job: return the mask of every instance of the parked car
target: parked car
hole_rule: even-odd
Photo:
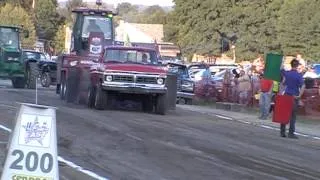
[[[22,55],[23,59],[34,59],[37,63],[39,71],[39,75],[41,84],[43,87],[48,87],[56,82],[56,74],[57,66],[56,62],[51,60],[47,57],[46,57],[44,53],[33,50],[24,49]]]
[[[192,102],[194,95],[194,90],[195,86],[189,75],[187,66],[182,64],[176,63],[167,63],[167,68],[169,73],[173,73],[177,75],[177,104],[181,103],[186,104],[192,104]]]
[[[222,72],[226,70],[227,69],[232,69],[230,70],[237,68],[237,66],[233,65],[210,65],[209,70],[210,68],[211,73],[211,77],[214,78],[216,74],[220,74],[216,78],[222,75],[223,78],[223,72],[222,74],[219,72]],[[193,75],[192,80],[196,82],[202,80],[202,75],[205,70],[206,69],[201,69],[196,72],[194,71]]]

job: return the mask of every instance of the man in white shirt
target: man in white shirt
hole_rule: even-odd
[[[306,66],[306,63],[304,59],[303,59],[301,54],[297,54],[296,58],[299,62],[300,64],[298,68],[298,72],[301,73],[305,70]]]

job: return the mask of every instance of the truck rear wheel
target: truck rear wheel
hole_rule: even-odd
[[[107,107],[107,102],[108,98],[107,96],[107,92],[102,89],[102,85],[101,84],[96,87],[95,96],[95,109],[100,110],[105,110]]]
[[[78,94],[78,70],[76,69],[70,69],[66,82],[66,102],[71,103],[75,102],[76,99]]]
[[[156,108],[155,110],[156,114],[165,115],[167,110],[167,95],[165,94],[160,94],[162,95],[158,95],[156,102]]]
[[[60,88],[59,92],[60,96],[60,99],[63,100],[65,99],[66,89],[66,79],[65,74],[62,74],[61,79],[61,83],[59,88]]]
[[[25,86],[25,79],[21,77],[16,77],[18,78],[14,78],[10,81],[12,81],[12,84],[13,88],[24,88]]]
[[[82,70],[78,91],[79,91],[77,98],[77,103],[80,104],[86,104],[88,100],[87,101],[88,90],[91,83],[90,80],[90,72],[87,70]]]
[[[30,89],[35,89],[37,85],[37,80],[39,73],[38,67],[36,62],[29,62],[28,64],[27,73],[26,71],[27,75],[27,79],[26,77],[27,84],[27,88]]]

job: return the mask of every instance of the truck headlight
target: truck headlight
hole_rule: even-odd
[[[78,61],[71,61],[70,64],[70,66],[76,66],[78,63]]]
[[[158,78],[157,80],[157,84],[162,85],[164,83],[164,79],[162,78]]]
[[[111,75],[107,75],[105,79],[107,80],[105,81],[111,82],[113,78],[112,77]]]

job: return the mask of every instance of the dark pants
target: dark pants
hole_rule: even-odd
[[[294,99],[294,103],[292,111],[292,113],[290,121],[289,134],[294,134],[295,130],[296,115],[297,113],[298,108],[298,104],[299,100],[298,99]],[[285,134],[286,129],[286,125],[285,124],[281,124],[280,128],[281,132],[281,134]]]

